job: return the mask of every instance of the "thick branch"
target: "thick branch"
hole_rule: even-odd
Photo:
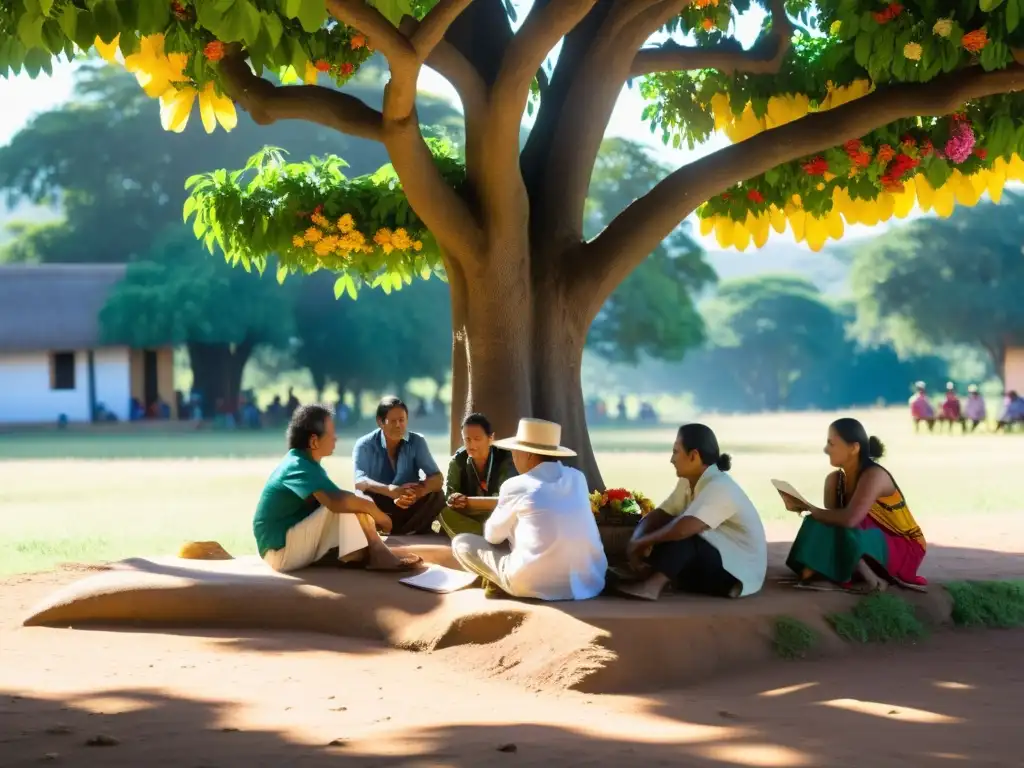
[[[382,141],[382,114],[357,98],[334,90],[318,86],[277,86],[253,73],[243,54],[238,53],[224,58],[219,67],[228,95],[250,114],[255,123],[267,125],[279,120],[296,119],[315,123],[361,138]]]
[[[411,39],[412,45],[420,61],[425,61],[436,46],[440,43],[448,29],[459,15],[468,7],[472,0],[440,0],[430,12],[423,18]]]
[[[783,0],[773,0],[771,4],[772,20],[771,34],[762,40],[748,51],[744,51],[734,42],[707,47],[682,46],[670,40],[659,47],[641,50],[636,54],[629,76],[634,77],[665,71],[683,71],[699,69],[716,69],[725,73],[744,72],[754,74],[772,74],[777,72],[791,46],[793,27],[786,13]]]
[[[363,0],[326,0],[327,9],[335,18],[369,36],[370,43],[386,57],[392,65],[401,60],[415,58],[415,52],[409,40],[376,9]]]
[[[731,186],[786,163],[864,135],[896,120],[919,116],[944,116],[957,110],[964,102],[1002,93],[1024,90],[1024,66],[1015,64],[1005,69],[987,73],[975,68],[938,77],[926,84],[901,84],[878,89],[874,93],[830,110],[816,113],[737,143],[678,169],[622,211],[596,239],[578,249],[569,268],[587,274],[593,286],[592,296],[605,296],[690,213],[703,202]]]

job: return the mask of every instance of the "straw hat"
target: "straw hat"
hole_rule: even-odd
[[[515,437],[495,441],[493,445],[498,448],[520,451],[548,456],[563,457],[572,457],[577,455],[575,451],[559,445],[561,437],[561,426],[556,423],[540,419],[524,418],[519,421],[518,430]]]

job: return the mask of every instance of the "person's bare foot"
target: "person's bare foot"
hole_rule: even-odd
[[[423,559],[416,555],[399,556],[386,546],[374,547],[369,553],[366,570],[371,571],[403,571],[412,570],[423,566]]]
[[[619,594],[628,597],[650,601],[657,601],[661,595],[669,580],[661,573],[656,573],[642,581],[620,584],[616,586],[615,591]]]

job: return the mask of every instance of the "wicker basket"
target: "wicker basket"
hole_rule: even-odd
[[[599,532],[609,565],[618,565],[626,562],[626,547],[640,519],[637,515],[617,513],[606,508],[599,511],[596,516]]]

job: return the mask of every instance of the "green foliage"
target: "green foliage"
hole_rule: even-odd
[[[787,405],[794,385],[829,357],[831,352],[843,343],[844,331],[840,317],[824,300],[815,286],[799,276],[775,275],[722,282],[716,297],[705,306],[704,317],[712,331],[710,337],[716,348],[720,371],[730,377],[752,397],[759,399],[761,408],[776,410]]]
[[[907,642],[922,639],[928,635],[927,627],[917,618],[913,605],[895,595],[887,592],[874,595],[859,601],[850,612],[831,614],[826,618],[841,638],[850,642],[873,643]]]
[[[1024,626],[1024,582],[1020,581],[986,582],[962,581],[949,583],[945,585],[953,600],[952,619],[957,626],[971,628],[1012,628]]]
[[[856,251],[850,279],[858,308],[858,330],[862,337],[891,337],[906,351],[926,345],[965,344],[980,347],[990,355],[996,370],[1001,370],[1005,345],[1024,340],[1024,304],[1019,300],[1024,291],[1024,261],[1021,257],[1021,243],[1024,236],[1024,197],[1009,193],[1002,205],[985,204],[969,210],[959,210],[948,220],[922,219],[888,232]]]
[[[355,292],[354,279],[389,292],[411,282],[415,275],[426,279],[441,269],[441,255],[431,236],[407,202],[394,171],[388,165],[372,174],[348,179],[341,170],[348,164],[334,154],[297,163],[285,162],[282,151],[268,147],[252,157],[243,169],[231,172],[223,169],[189,178],[185,186],[192,191],[183,209],[186,221],[193,216],[193,231],[212,253],[216,243],[230,263],[263,272],[270,254],[278,254],[278,279],[282,281],[288,273],[311,272],[324,267],[343,274],[341,279],[346,292]],[[428,142],[440,171],[450,185],[460,186],[465,174],[451,143],[432,138]]]
[[[812,628],[799,620],[789,617],[779,617],[774,621],[772,643],[775,653],[781,658],[788,660],[806,659],[819,646],[821,639],[819,634]]]
[[[232,345],[250,343],[285,344],[291,333],[290,304],[284,292],[272,279],[261,279],[207,257],[187,231],[179,227],[161,235],[143,260],[130,264],[125,278],[117,287],[100,313],[101,332],[105,341],[139,347],[193,343]]]
[[[688,233],[684,224],[671,235],[613,292],[592,324],[587,342],[589,347],[608,360],[636,365],[644,356],[667,360],[681,360],[687,351],[700,345],[704,339],[704,323],[694,303],[694,296],[716,280],[715,273],[704,259],[703,251]],[[636,142],[615,138],[603,142],[591,181],[587,205],[586,235],[594,236],[625,206],[651,189],[670,170],[653,158],[648,150]]]

